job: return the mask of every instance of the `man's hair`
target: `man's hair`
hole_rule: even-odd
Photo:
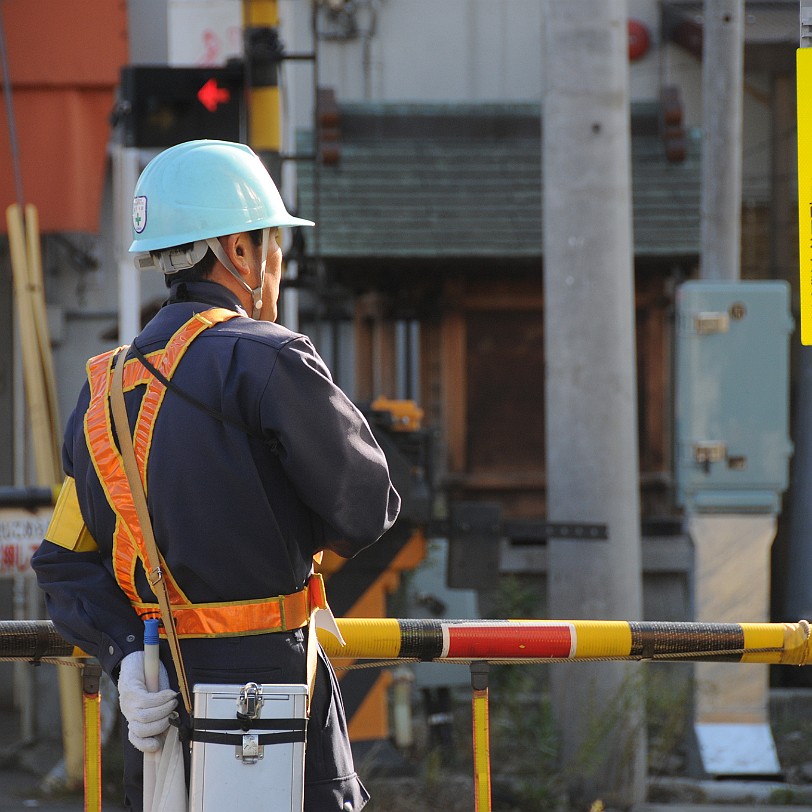
[[[174,284],[184,282],[195,282],[204,280],[209,278],[214,267],[216,258],[213,252],[209,248],[197,264],[189,268],[184,269],[173,274],[165,276],[166,287],[170,287]],[[247,232],[255,246],[261,245],[262,237],[262,229],[257,229]],[[179,250],[191,249],[192,243],[177,246]]]

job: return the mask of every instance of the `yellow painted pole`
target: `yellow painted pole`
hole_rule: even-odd
[[[488,662],[475,662],[470,665],[472,693],[472,714],[474,777],[475,812],[491,812],[491,783],[489,737],[489,719]]]
[[[797,124],[799,239],[800,279],[799,295],[801,330],[801,341],[803,345],[812,345],[812,93],[812,48],[802,47],[797,50],[796,57],[797,83]]]
[[[281,124],[278,79],[275,68],[269,68],[263,65],[264,75],[257,76],[255,71],[249,71],[249,143],[255,151],[279,153],[281,149]],[[277,0],[244,0],[243,5],[244,26],[249,32],[249,42],[251,31],[269,31],[277,29],[279,24]]]
[[[101,666],[95,660],[86,662],[82,668],[82,678],[84,722],[84,812],[100,812],[102,806],[100,689]]]
[[[269,170],[277,183],[281,183],[280,155],[282,146],[282,125],[278,69],[282,46],[278,36],[279,17],[277,0],[243,0],[243,22],[246,34],[246,68],[248,111],[248,143],[268,165]]]
[[[275,27],[279,26],[278,0],[243,0],[243,20],[246,27]]]
[[[32,203],[25,206],[25,220],[27,267],[29,282],[29,292],[40,363],[42,370],[44,395],[50,424],[49,438],[53,459],[54,483],[61,482],[61,445],[62,427],[59,412],[55,375],[44,289],[44,278],[42,266],[38,211]]]
[[[62,477],[54,477],[54,462],[50,447],[50,419],[43,378],[40,373],[41,363],[39,358],[37,333],[30,293],[30,276],[28,268],[28,255],[23,217],[20,205],[10,204],[6,211],[15,298],[17,310],[27,406],[33,434],[33,447],[37,483],[51,487]]]

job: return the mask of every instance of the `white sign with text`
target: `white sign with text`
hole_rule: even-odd
[[[0,508],[0,579],[9,578],[31,572],[30,562],[33,554],[41,542],[50,522],[53,511],[52,507],[45,507],[32,510],[13,508]]]

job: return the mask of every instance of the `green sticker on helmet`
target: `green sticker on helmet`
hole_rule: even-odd
[[[133,228],[136,233],[140,234],[145,230],[147,219],[147,198],[144,196],[136,196],[133,200],[133,207],[132,216]]]

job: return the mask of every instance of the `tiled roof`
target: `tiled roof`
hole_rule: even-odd
[[[309,252],[328,258],[537,258],[542,254],[540,113],[537,105],[432,106],[392,105],[344,105],[340,107],[340,162],[332,166],[303,161],[298,166],[298,212],[318,222],[315,230],[304,230]],[[697,255],[699,250],[700,169],[698,141],[689,137],[686,160],[669,164],[657,129],[657,106],[641,105],[632,110],[634,249],[637,256],[664,257]],[[300,133],[298,153],[311,152],[312,133]]]

